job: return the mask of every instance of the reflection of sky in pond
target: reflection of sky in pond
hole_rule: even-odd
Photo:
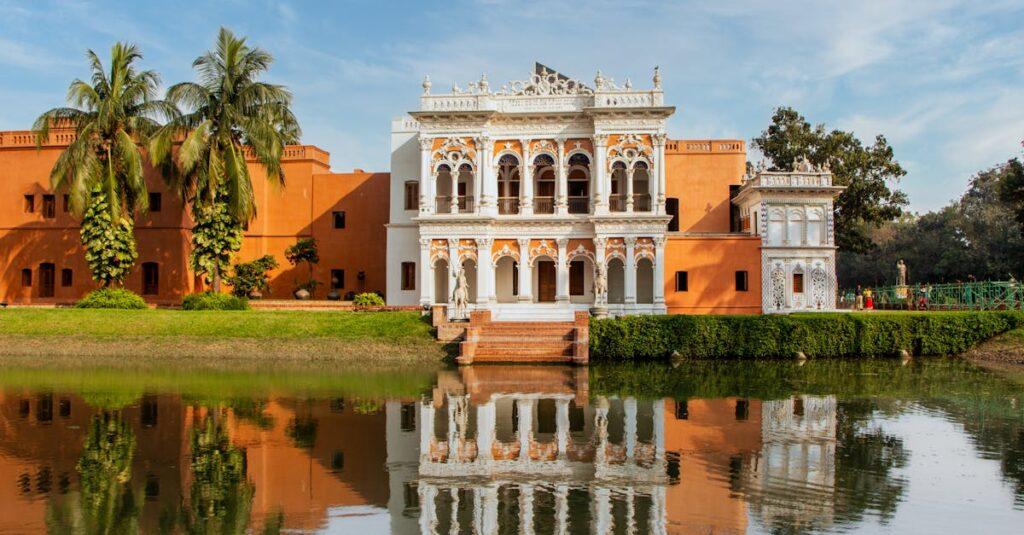
[[[332,380],[331,375],[206,376],[199,383],[181,375],[131,374],[131,389],[118,374],[5,370],[0,381],[0,533],[35,533],[88,525],[87,531],[150,532],[202,532],[439,533],[605,532],[612,533],[921,532],[1014,531],[1024,519],[1024,425],[1020,382],[957,361],[935,360],[902,367],[899,362],[719,363],[677,367],[474,367],[392,376],[374,372]]]

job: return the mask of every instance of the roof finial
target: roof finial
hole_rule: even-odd
[[[478,84],[480,92],[485,94],[489,93],[489,84],[486,73],[483,73]]]
[[[628,76],[625,80],[624,87],[626,91],[630,91],[632,89],[632,85],[631,81],[629,77]]]
[[[601,90],[604,88],[605,80],[600,70],[598,70],[595,77],[594,82],[595,86],[595,90]]]
[[[423,93],[425,95],[430,95],[430,90],[432,86],[429,75],[426,75],[422,83]]]
[[[653,81],[655,90],[659,90],[662,89],[662,80],[659,66],[655,66],[654,68]]]

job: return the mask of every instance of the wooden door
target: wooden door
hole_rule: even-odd
[[[538,279],[538,292],[537,294],[539,302],[555,302],[556,286],[556,272],[554,262],[548,261],[537,261]]]
[[[40,297],[49,298],[55,296],[55,266],[51,263],[42,263],[39,268],[40,278]]]

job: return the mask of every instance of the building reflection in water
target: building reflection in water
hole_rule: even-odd
[[[836,398],[805,396],[764,402],[741,398],[654,400],[590,392],[586,368],[475,366],[440,373],[431,392],[421,398],[373,400],[340,397],[308,399],[279,396],[205,403],[172,395],[147,395],[101,411],[77,395],[44,394],[7,388],[0,396],[0,532],[45,532],[63,517],[53,514],[81,492],[79,466],[88,429],[95,415],[116,412],[136,443],[125,484],[139,504],[131,513],[141,532],[188,528],[172,522],[174,516],[198,519],[194,500],[217,490],[197,487],[195,448],[213,434],[226,440],[218,450],[243,457],[244,463],[227,463],[225,471],[242,470],[248,484],[235,484],[231,513],[247,515],[246,529],[257,531],[279,521],[287,531],[431,533],[510,532],[742,533],[752,516],[769,525],[823,526],[832,522],[836,442]],[[219,476],[206,474],[200,484],[216,486]],[[204,431],[214,421],[216,433]]]

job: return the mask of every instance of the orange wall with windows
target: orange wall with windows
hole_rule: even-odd
[[[314,296],[323,298],[329,290],[331,269],[344,269],[346,278],[340,292],[385,291],[385,225],[388,219],[389,175],[385,173],[331,173],[328,153],[314,146],[287,146],[283,161],[285,186],[268,185],[263,168],[250,162],[258,215],[250,224],[236,261],[246,261],[271,253],[281,266],[271,274],[270,297],[289,298],[296,282],[310,278],[306,266],[292,267],[284,258],[284,250],[301,238],[314,237],[318,243],[321,261],[312,274],[320,284]],[[98,285],[91,278],[80,242],[79,220],[64,210],[63,194],[51,191],[49,177],[50,169],[69,139],[68,132],[57,130],[39,151],[30,132],[0,132],[0,302],[24,304],[71,303]],[[145,172],[149,192],[161,194],[161,209],[136,216],[136,238],[139,257],[124,286],[139,293],[143,292],[142,264],[153,261],[159,265],[159,282],[156,294],[143,296],[151,303],[170,305],[179,304],[184,295],[194,290],[197,281],[188,266],[191,220],[180,198],[168,189],[159,173],[148,166]],[[54,264],[55,279],[53,297],[43,297],[40,264]],[[54,195],[56,208],[53,218],[43,216],[43,195]],[[334,211],[345,211],[345,229],[333,228]],[[22,285],[22,270],[31,269],[31,286]],[[71,285],[62,286],[62,271],[71,269]],[[24,207],[26,195],[33,195],[34,211],[28,212]],[[363,282],[358,280],[359,271],[365,274]]]
[[[666,243],[665,278],[665,297],[668,313],[705,314],[756,314],[761,312],[760,238],[740,235],[705,236],[680,236],[669,236]],[[736,271],[746,271],[748,279],[747,291],[738,291],[736,287]],[[688,287],[685,291],[676,291],[676,273],[680,271],[686,271]]]
[[[729,186],[741,184],[746,162],[745,144],[742,140],[669,140],[666,144],[666,197],[679,199],[679,232],[714,233],[728,232],[730,228],[729,222],[730,206]]]

